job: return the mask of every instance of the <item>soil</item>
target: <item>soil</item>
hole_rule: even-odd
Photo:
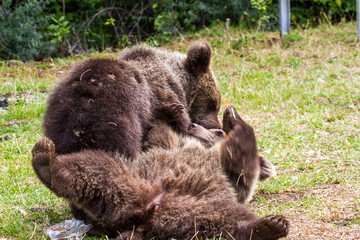
[[[360,190],[352,187],[339,184],[324,184],[311,189],[307,189],[297,192],[284,192],[275,194],[257,193],[253,201],[249,203],[249,207],[255,212],[271,212],[272,207],[281,205],[285,207],[280,213],[288,218],[291,224],[290,232],[286,239],[292,239],[296,240],[307,239],[342,239],[346,240],[355,239],[360,239],[360,228],[358,220],[360,215]],[[266,201],[259,201],[262,197]]]

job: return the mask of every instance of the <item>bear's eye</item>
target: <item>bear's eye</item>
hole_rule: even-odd
[[[208,110],[214,112],[212,111],[217,111],[217,105],[215,101],[213,100],[211,100],[208,105]]]
[[[221,130],[217,130],[216,132],[215,130],[215,135],[222,137],[224,134],[225,133]]]

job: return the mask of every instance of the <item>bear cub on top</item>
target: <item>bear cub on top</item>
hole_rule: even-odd
[[[117,152],[130,159],[134,158],[141,149],[143,140],[151,129],[155,120],[166,120],[173,107],[184,106],[181,116],[181,121],[174,122],[168,121],[171,126],[180,133],[186,133],[188,125],[192,122],[202,125],[207,128],[220,128],[217,116],[220,106],[220,92],[218,83],[210,69],[211,49],[210,45],[205,41],[200,40],[192,44],[186,54],[148,47],[144,45],[135,46],[123,52],[118,59],[102,58],[89,59],[76,64],[63,80],[57,85],[50,96],[43,124],[46,136],[54,142],[57,154],[77,152],[87,149],[99,149],[110,152]]]

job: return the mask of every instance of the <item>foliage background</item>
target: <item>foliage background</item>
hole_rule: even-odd
[[[157,46],[172,39],[176,36],[181,36],[186,32],[191,32],[225,22],[227,18],[231,19],[231,24],[239,26],[243,29],[273,30],[278,27],[278,1],[266,0],[146,0],[137,1],[133,0],[118,1],[114,0],[90,0],[86,1],[78,0],[3,0],[0,6],[0,59],[39,60],[45,58],[111,49],[121,48],[141,41],[151,45]],[[335,23],[354,19],[356,11],[356,0],[291,0],[292,24],[304,28],[324,22]]]

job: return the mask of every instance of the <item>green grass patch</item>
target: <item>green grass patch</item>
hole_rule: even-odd
[[[356,24],[352,22],[333,26],[324,25],[317,28],[303,30],[295,29],[284,39],[280,39],[278,32],[246,32],[233,28],[228,31],[221,29],[206,29],[168,44],[163,47],[184,52],[194,39],[206,38],[213,46],[212,67],[220,83],[223,105],[233,104],[246,121],[254,127],[258,141],[259,151],[276,165],[278,174],[275,178],[259,183],[254,201],[247,205],[259,215],[274,214],[285,214],[297,224],[296,219],[301,215],[322,226],[342,224],[343,228],[335,228],[340,232],[349,229],[359,229],[360,219],[359,206],[360,168],[360,94],[359,45],[356,41]],[[78,60],[93,57],[115,57],[118,53],[95,53],[74,58],[57,59],[26,63],[0,61],[0,101],[8,98],[9,106],[0,109],[0,157],[0,236],[9,239],[46,239],[42,229],[71,217],[66,202],[52,194],[36,177],[31,167],[31,148],[42,136],[42,120],[48,95],[52,88],[70,65]],[[295,237],[291,235],[289,239],[307,239]]]

